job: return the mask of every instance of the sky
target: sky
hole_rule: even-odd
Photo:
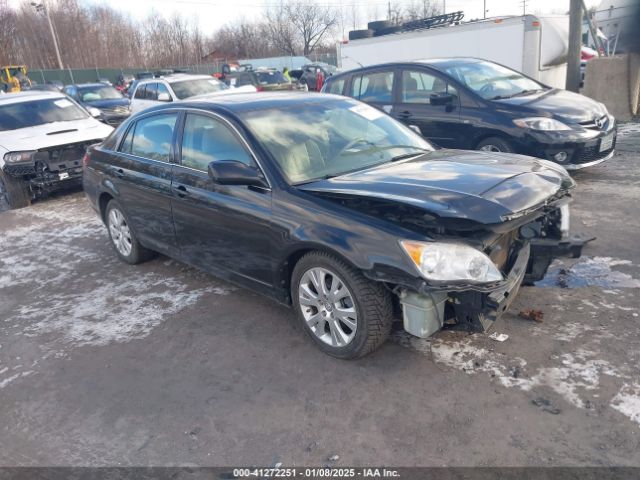
[[[142,19],[154,9],[168,17],[177,12],[198,21],[204,33],[212,33],[222,26],[240,18],[253,19],[259,18],[270,0],[79,0],[85,2],[108,4],[118,10],[126,12],[136,19]],[[522,14],[522,0],[432,0],[436,2],[441,2],[448,12],[464,10],[466,19],[482,18],[484,5],[486,2],[487,16],[516,15]],[[345,18],[351,18],[354,7],[357,11],[356,17],[364,21],[369,17],[386,18],[387,0],[308,0],[318,4],[342,6]],[[568,12],[569,0],[526,0],[526,13],[537,13],[561,14]],[[585,0],[587,8],[598,5],[602,0]],[[13,0],[15,4],[21,0]]]

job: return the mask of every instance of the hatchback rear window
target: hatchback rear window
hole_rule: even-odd
[[[282,73],[277,71],[270,71],[268,72],[257,72],[258,80],[260,84],[274,84],[287,83],[286,79]]]
[[[48,99],[29,101],[18,103],[13,103],[0,106],[0,131],[4,131],[20,129],[49,123],[67,121],[79,120],[87,118],[88,114],[74,103],[67,98],[56,98],[52,99]]]

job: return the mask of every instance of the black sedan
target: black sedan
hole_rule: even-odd
[[[605,161],[613,156],[616,139],[616,123],[603,104],[578,94],[550,87],[501,65],[484,60],[469,58],[428,59],[420,62],[385,64],[358,69],[330,77],[323,88],[324,92],[347,95],[375,106],[413,128],[435,144],[447,148],[474,149],[497,152],[514,152],[554,161],[569,170],[583,168]]]
[[[401,311],[406,331],[425,338],[447,324],[467,329],[487,330],[507,307],[528,273],[530,281],[543,274],[555,253],[580,251],[580,245],[568,241],[568,204],[574,183],[563,168],[547,161],[500,153],[436,150],[423,138],[390,117],[365,104],[340,96],[277,92],[260,94],[238,94],[213,100],[157,106],[131,117],[101,144],[89,149],[84,161],[84,187],[90,201],[105,223],[116,254],[127,263],[136,264],[160,252],[293,306],[305,330],[322,350],[341,359],[361,356],[380,346],[389,333],[395,312]]]
[[[101,83],[90,83],[86,84],[67,85],[63,88],[63,92],[75,100],[87,109],[91,115],[104,123],[114,126],[118,125],[131,115],[130,100],[112,86]]]

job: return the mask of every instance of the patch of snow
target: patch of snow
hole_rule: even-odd
[[[611,401],[611,407],[617,410],[628,417],[633,421],[640,424],[640,384],[633,384],[625,383],[621,389]]]

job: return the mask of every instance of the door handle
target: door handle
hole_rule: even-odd
[[[411,117],[412,115],[413,114],[409,111],[403,111],[398,114],[398,116],[405,119]]]
[[[187,189],[184,185],[180,185],[174,188],[177,190],[177,195],[181,198],[182,198],[186,197],[187,193]]]
[[[124,170],[120,168],[118,169],[116,169],[114,173],[116,177],[121,178],[124,176]]]

